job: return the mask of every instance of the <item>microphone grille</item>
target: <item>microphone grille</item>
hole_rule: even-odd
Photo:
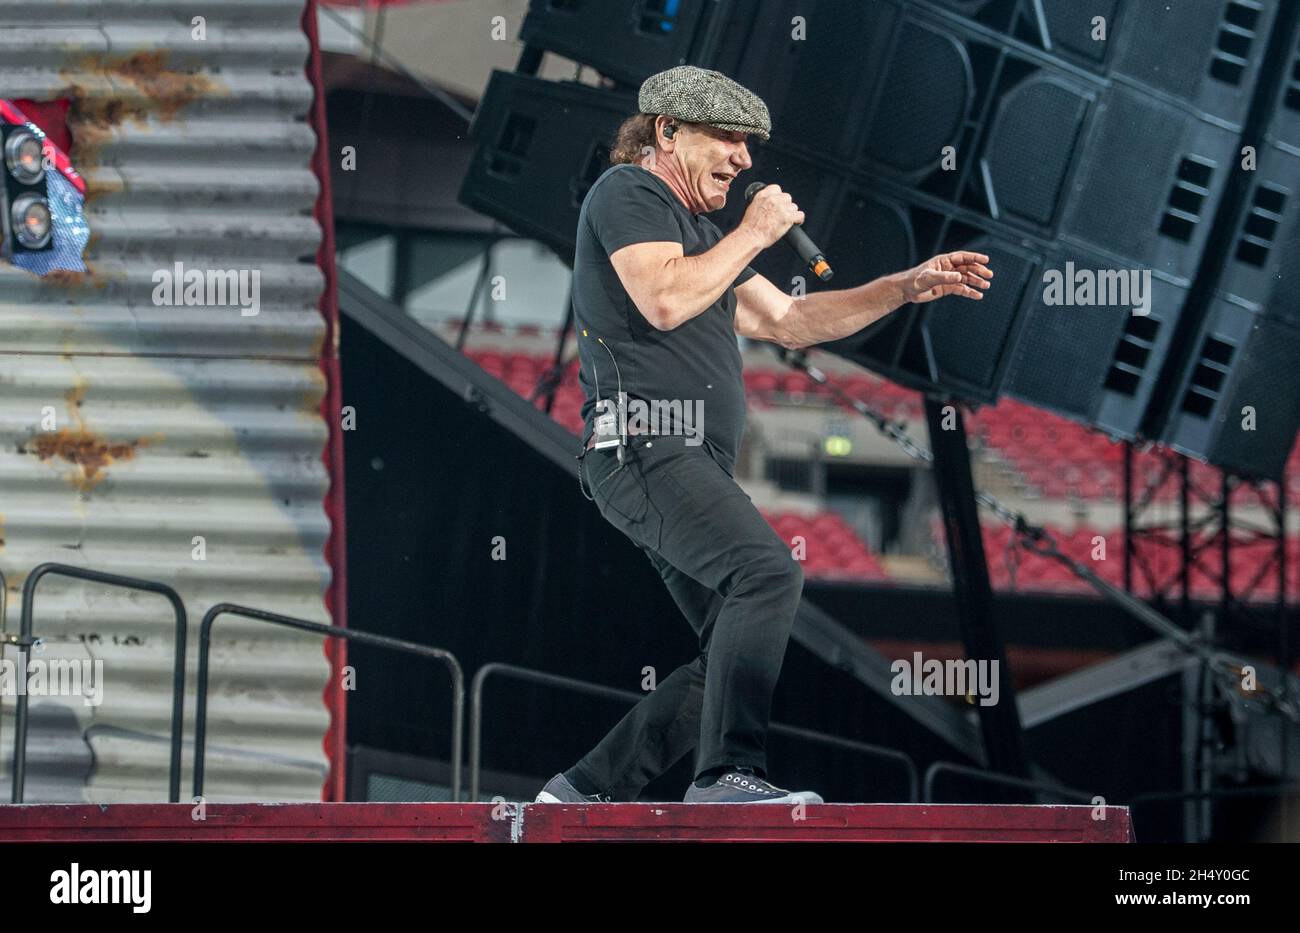
[[[757,192],[767,185],[765,183],[757,181],[750,184],[745,191],[745,199],[747,202],[751,201]]]

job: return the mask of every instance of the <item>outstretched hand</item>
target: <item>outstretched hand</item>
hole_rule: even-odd
[[[956,251],[935,256],[903,274],[905,301],[922,304],[951,294],[978,300],[983,298],[983,290],[989,288],[993,272],[988,268],[989,256],[971,251]]]

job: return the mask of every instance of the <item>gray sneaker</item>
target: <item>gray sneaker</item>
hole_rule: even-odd
[[[602,794],[584,795],[570,783],[562,772],[551,778],[534,800],[539,803],[607,803],[612,802],[611,796]]]
[[[752,770],[742,769],[725,772],[712,784],[707,787],[698,787],[694,782],[689,786],[684,798],[684,803],[776,803],[789,804],[801,802],[812,804],[825,803],[820,795],[811,791],[792,792],[778,787],[754,774]]]

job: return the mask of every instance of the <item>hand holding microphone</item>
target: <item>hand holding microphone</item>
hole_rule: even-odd
[[[747,225],[759,236],[765,248],[782,238],[797,253],[810,270],[823,281],[830,281],[834,273],[819,249],[801,228],[806,215],[794,204],[792,197],[777,186],[755,181],[746,188],[745,197],[749,203],[742,224]]]

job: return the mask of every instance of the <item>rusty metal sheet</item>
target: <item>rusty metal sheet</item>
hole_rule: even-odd
[[[179,590],[191,619],[185,738],[192,741],[198,621],[212,603],[231,600],[326,623],[327,560],[325,379],[320,365],[326,326],[317,308],[325,280],[314,259],[322,234],[312,214],[319,187],[310,162],[317,142],[308,119],[313,90],[303,69],[310,49],[301,27],[304,0],[209,0],[202,4],[108,0],[0,0],[0,97],[70,101],[71,161],[86,181],[87,271],[36,276],[0,260],[0,570],[8,577],[8,632],[17,631],[23,580],[32,567],[49,560],[159,580]],[[166,799],[173,629],[166,602],[155,596],[47,577],[39,588],[35,618],[45,660],[102,661],[102,696],[94,706],[83,696],[33,696],[26,800],[145,802]],[[229,618],[215,629],[206,785],[210,800],[319,800],[328,764],[321,742],[330,724],[323,696],[331,671],[318,638]],[[176,262],[183,271],[257,273],[256,314],[246,305],[160,301],[160,273],[176,274]],[[0,697],[0,762],[7,777],[12,750],[13,697]],[[195,39],[195,15],[203,15],[206,38]],[[187,741],[185,785],[193,749]]]

